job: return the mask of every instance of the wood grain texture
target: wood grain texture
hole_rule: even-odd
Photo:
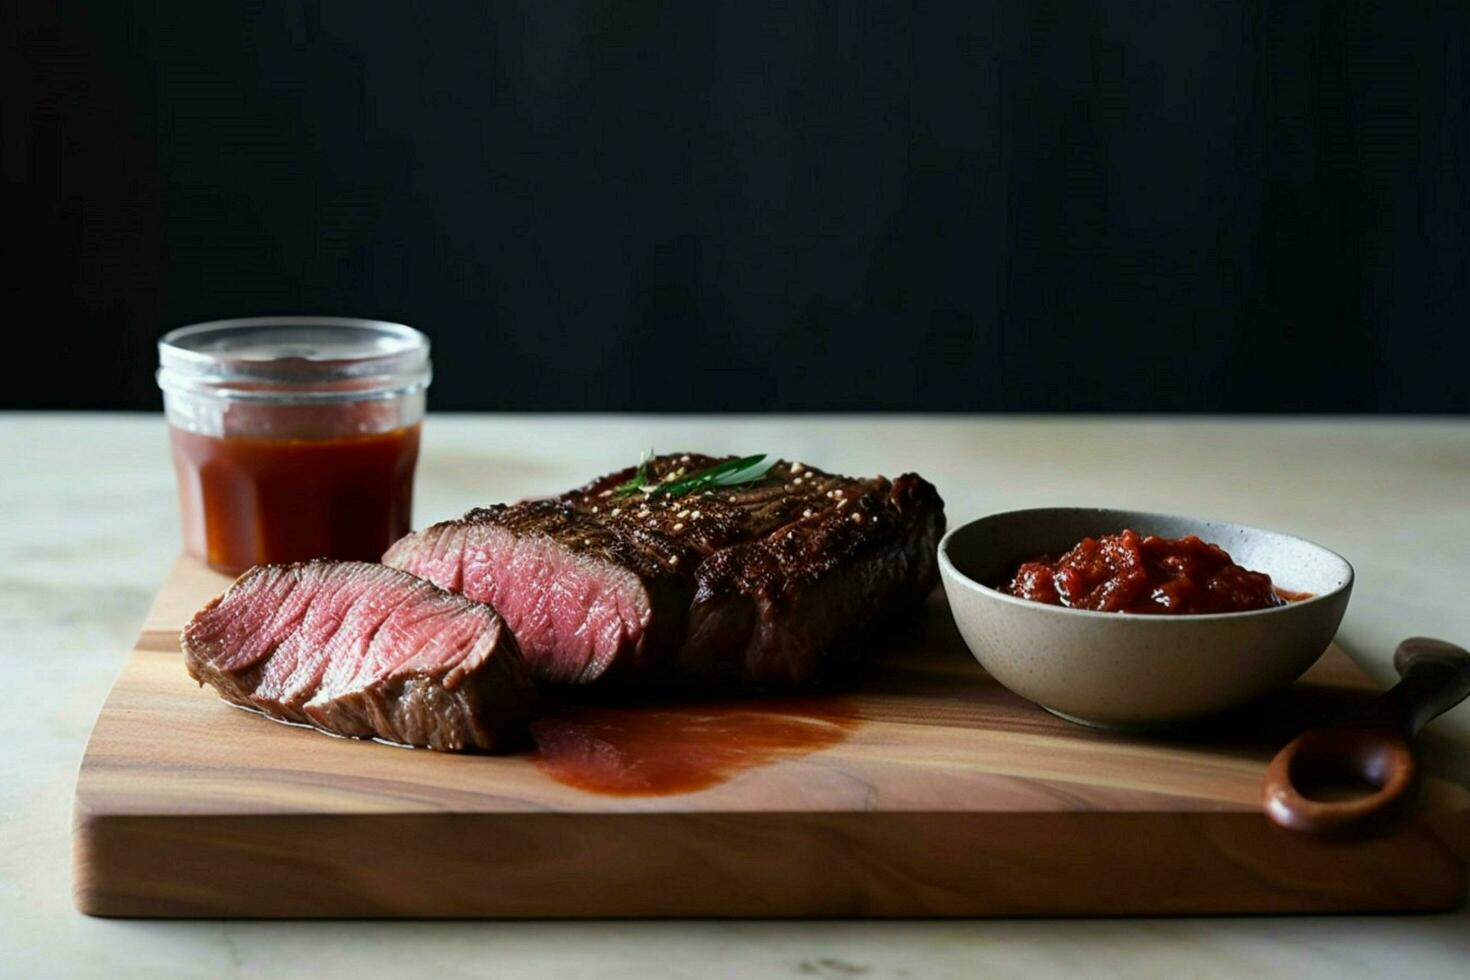
[[[335,739],[282,726],[229,707],[186,677],[176,643],[183,621],[229,581],[186,559],[175,566],[97,723],[78,777],[74,888],[79,909],[97,915],[207,917],[438,917],[1098,915],[1423,910],[1453,907],[1465,893],[1464,855],[1470,851],[1470,790],[1430,774],[1419,815],[1394,835],[1351,844],[1317,841],[1273,827],[1259,810],[1262,774],[1269,757],[1295,734],[1371,697],[1375,686],[1335,648],[1289,693],[1219,723],[1170,737],[1140,738],[1094,732],[1061,721],[999,687],[969,658],[938,596],[917,624],[886,641],[884,652],[844,693],[860,717],[845,739],[819,752],[754,768],[699,793],[646,797],[593,795],[555,781],[524,757],[455,756]]]

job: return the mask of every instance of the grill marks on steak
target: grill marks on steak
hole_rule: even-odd
[[[548,681],[582,683],[605,677],[728,686],[785,687],[807,684],[856,653],[880,623],[920,602],[936,583],[935,548],[944,525],[942,500],[921,477],[854,479],[782,462],[757,483],[697,492],[678,498],[614,495],[634,470],[615,472],[560,497],[479,509],[400,540],[383,561],[495,606],[512,627],[535,674]],[[669,481],[723,460],[691,454],[660,456],[649,465],[654,479]]]
[[[514,639],[494,610],[397,570],[369,563],[317,561],[253,568],[195,615],[182,634],[186,668],[200,684],[210,684],[227,700],[279,719],[351,737],[370,737],[443,750],[496,749],[522,735],[536,693]]]

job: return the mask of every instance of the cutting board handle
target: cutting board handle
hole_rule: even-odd
[[[1288,829],[1335,837],[1364,836],[1387,829],[1413,809],[1421,778],[1411,742],[1425,724],[1470,696],[1470,652],[1444,641],[1418,637],[1402,641],[1393,660],[1402,680],[1372,703],[1361,719],[1341,726],[1310,731],[1293,740],[1274,757],[1267,769],[1263,790],[1265,812],[1275,823]]]

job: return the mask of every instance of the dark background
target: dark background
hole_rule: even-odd
[[[436,343],[437,409],[837,410],[1470,411],[1470,4],[1462,2],[856,3],[705,2],[229,3],[11,0],[0,24],[3,321],[10,341],[38,338],[42,360],[13,360],[0,400],[7,407],[155,408],[153,339],[166,328],[204,319],[271,313],[329,313],[397,319],[424,328]]]

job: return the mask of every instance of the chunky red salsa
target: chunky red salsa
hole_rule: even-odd
[[[1274,589],[1269,575],[1237,566],[1226,551],[1193,535],[1176,539],[1141,535],[1131,529],[1119,533],[1084,539],[1057,559],[1045,555],[1021,564],[1002,591],[1028,600],[1080,609],[1129,613],[1182,615],[1239,612],[1280,606],[1297,596]]]

